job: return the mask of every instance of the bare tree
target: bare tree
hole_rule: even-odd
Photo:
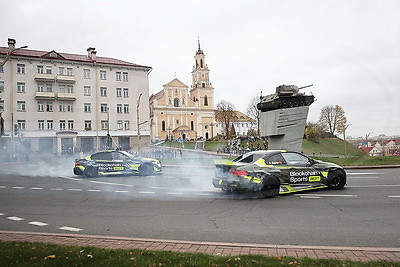
[[[247,108],[247,115],[251,118],[257,121],[257,136],[261,135],[260,134],[260,122],[261,112],[262,111],[258,110],[257,105],[260,101],[260,97],[256,96],[252,98]]]
[[[341,125],[346,125],[347,121],[345,114],[345,112],[341,106],[337,105],[333,106],[334,105],[327,105],[329,106],[324,106],[321,110],[320,114],[319,123],[324,130],[329,132],[331,135],[335,135],[336,132],[338,132],[338,126],[340,130]]]
[[[228,138],[228,141],[231,137],[231,132],[230,128],[235,114],[235,110],[234,105],[230,102],[223,100],[222,100],[217,104],[215,112],[215,117],[217,121],[222,122],[224,128],[224,132],[227,140]]]

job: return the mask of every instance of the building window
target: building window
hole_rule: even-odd
[[[67,93],[73,93],[73,85],[67,85]]]
[[[67,106],[67,111],[69,112],[73,112],[74,111],[73,107],[73,103],[69,103]]]
[[[59,111],[61,112],[65,112],[65,104],[64,103],[60,103],[59,106]]]
[[[100,70],[100,80],[106,80],[106,71],[102,70]]]
[[[90,79],[90,69],[83,69],[84,79]]]
[[[91,103],[84,103],[84,112],[87,113],[91,113]]]
[[[63,67],[59,67],[59,75],[64,75],[65,72],[64,71],[65,68]]]
[[[205,83],[203,81],[202,86],[204,89],[205,87]]]
[[[17,111],[25,111],[26,106],[25,101],[17,101]]]
[[[43,112],[44,110],[44,102],[37,102],[38,110],[38,112]]]
[[[44,92],[44,88],[43,84],[38,84],[37,87],[37,92]]]
[[[122,104],[117,104],[117,113],[122,113],[123,108],[122,110]]]
[[[61,93],[65,93],[65,85],[59,85],[59,92]]]
[[[48,130],[52,130],[53,128],[53,120],[47,120],[47,128]]]
[[[37,65],[37,73],[39,74],[43,74],[44,72],[44,67],[41,65]]]
[[[47,102],[46,105],[46,111],[48,112],[52,112],[53,110],[53,103],[51,102]]]
[[[108,121],[106,120],[102,120],[101,123],[101,129],[103,130],[107,130],[108,128]]]
[[[124,104],[124,113],[129,113],[129,104]]]
[[[179,125],[179,120],[176,120],[176,124]]]
[[[85,130],[91,130],[91,121],[90,120],[86,120],[85,122],[84,120]]]
[[[125,120],[124,122],[124,126],[125,130],[129,130],[130,128],[130,121],[129,120]]]
[[[128,72],[123,72],[123,81],[128,81]]]
[[[122,120],[118,120],[117,123],[117,130],[122,130],[123,128],[123,121]]]
[[[52,74],[52,66],[46,66],[46,74]]]
[[[183,97],[182,101],[182,105],[185,105],[185,97]]]
[[[129,97],[129,89],[128,88],[124,88],[123,91],[124,98],[125,97]]]
[[[89,86],[84,86],[84,96],[90,96],[91,94],[91,87]]]
[[[20,93],[25,93],[25,83],[21,82],[18,82],[17,85],[17,92]]]
[[[4,70],[3,66],[0,66],[0,73],[3,73],[4,71]]]
[[[71,68],[67,68],[67,76],[72,76],[73,74],[73,69]]]
[[[174,100],[174,107],[179,107],[179,100],[180,99],[176,98]]]
[[[121,81],[121,72],[116,72],[116,81]]]
[[[162,121],[162,131],[166,131],[166,125],[165,121]]]
[[[116,88],[116,95],[117,97],[121,97],[122,95],[122,89],[120,88]]]
[[[25,130],[26,128],[26,121],[24,120],[17,120],[18,128],[21,130]]]
[[[40,130],[44,130],[45,128],[45,121],[43,120],[38,120],[38,129]]]
[[[17,74],[25,74],[25,64],[17,64]]]
[[[67,125],[69,130],[73,130],[74,128],[74,121],[72,120],[68,120],[68,124]]]
[[[4,81],[0,81],[0,92],[4,92]]]
[[[100,87],[100,95],[104,97],[107,96],[107,87]]]
[[[52,88],[52,84],[46,84],[46,91],[48,92],[52,92],[53,91]]]
[[[191,129],[193,132],[194,128],[194,121],[191,121]]]
[[[100,106],[101,110],[102,113],[107,113],[108,111],[107,104],[101,104],[101,108]]]
[[[4,100],[0,100],[0,111],[4,111],[5,107],[4,109]]]
[[[208,99],[206,95],[204,97],[204,106],[208,106]]]
[[[65,130],[66,128],[66,121],[64,120],[60,120],[59,122],[59,126],[60,130]]]

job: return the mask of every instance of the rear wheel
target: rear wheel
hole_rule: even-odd
[[[274,197],[279,194],[280,188],[280,183],[277,177],[273,176],[267,176],[269,177],[264,177],[260,190],[260,194],[262,198],[270,198]]]
[[[151,175],[153,172],[153,167],[149,164],[144,164],[139,167],[139,175],[143,176],[147,175]]]
[[[86,167],[83,173],[85,177],[89,178],[96,177],[98,176],[98,172],[97,168],[91,166],[87,166],[89,167]]]
[[[346,173],[342,170],[337,170],[330,172],[328,175],[328,181],[327,185],[329,189],[338,190],[342,189],[345,186],[346,182]]]

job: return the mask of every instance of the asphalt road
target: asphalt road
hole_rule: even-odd
[[[164,168],[163,174],[149,177],[112,177],[88,179],[72,175],[72,162],[57,163],[38,162],[22,165],[8,164],[0,165],[0,230],[91,234],[100,235],[202,241],[303,245],[387,247],[400,247],[400,169],[348,170],[348,187],[339,191],[319,190],[305,193],[280,196],[270,199],[256,199],[239,195],[228,195],[213,188],[211,182],[213,167],[196,166],[192,164],[183,168],[174,166]]]

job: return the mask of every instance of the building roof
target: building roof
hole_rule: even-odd
[[[56,59],[69,61],[80,62],[93,63],[94,61],[87,55],[70,54],[66,53],[61,53],[54,51],[44,51],[25,49],[18,49],[11,54],[14,56],[32,58]],[[133,67],[137,67],[151,69],[151,67],[128,62],[112,58],[105,57],[101,57],[97,56],[96,59],[96,63],[102,64],[119,65]],[[7,55],[9,48],[7,47],[0,47],[0,55]]]
[[[164,94],[164,90],[159,91],[158,93],[154,94],[151,95],[149,99],[149,101],[150,103],[156,99],[160,99]]]
[[[174,79],[168,83],[163,86],[178,87],[189,87],[186,85],[178,79],[176,78]]]
[[[246,115],[239,111],[234,111],[234,113],[233,117],[232,122],[256,122],[255,120]],[[221,121],[217,118],[216,116],[216,121]]]

